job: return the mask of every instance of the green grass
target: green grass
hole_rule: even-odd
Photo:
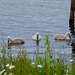
[[[50,44],[51,42],[49,40],[50,36],[48,35],[46,35],[44,39],[45,39],[45,41],[44,46],[46,47],[45,54],[46,55],[40,56],[37,54],[36,53],[36,58],[34,61],[28,57],[30,56],[25,52],[27,51],[21,50],[23,51],[19,50],[18,56],[15,58],[13,58],[12,53],[12,51],[8,51],[10,52],[6,53],[6,45],[3,43],[5,43],[3,39],[3,42],[1,44],[3,49],[2,49],[1,53],[2,53],[0,57],[0,73],[1,73],[0,75],[10,75],[8,74],[13,75],[74,75],[75,73],[75,64],[72,65],[66,64],[65,65],[63,60],[59,58],[55,60],[51,54],[52,50],[54,53],[54,49],[53,51],[51,47],[50,49]],[[15,67],[9,68],[11,65]],[[5,65],[9,64],[9,66],[7,66]],[[11,73],[13,74],[10,74]]]

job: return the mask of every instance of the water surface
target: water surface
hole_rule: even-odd
[[[1,37],[0,35],[0,41],[2,37],[2,33],[3,31],[3,35],[5,39],[6,44],[7,42],[7,36],[11,36],[12,38],[19,37],[24,38],[25,42],[25,44],[20,46],[12,46],[12,49],[16,55],[19,48],[25,48],[28,53],[29,53],[31,57],[33,57],[35,50],[34,52],[34,48],[36,51],[39,50],[39,54],[42,55],[43,55],[44,49],[46,48],[41,48],[44,46],[44,42],[45,42],[43,38],[44,38],[44,36],[49,34],[50,36],[51,34],[50,42],[51,40],[51,46],[55,51],[56,54],[58,50],[59,54],[60,52],[60,55],[65,55],[65,58],[70,59],[71,59],[72,49],[70,43],[70,41],[58,41],[54,40],[55,33],[56,34],[65,34],[65,33],[70,31],[69,28],[69,23],[70,7],[70,2],[71,4],[70,0],[10,0],[4,1],[6,0],[1,0],[0,3],[0,33]],[[32,40],[32,36],[37,32],[39,32],[40,36],[41,34],[42,39],[39,43],[39,46],[37,46],[35,41]],[[15,53],[15,49],[17,50]],[[9,51],[9,49],[6,50]]]

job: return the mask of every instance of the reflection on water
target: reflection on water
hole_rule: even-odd
[[[75,40],[73,40],[71,45],[72,47],[72,52],[74,55],[75,51]]]
[[[22,44],[8,44],[8,49],[12,49],[12,46],[20,46],[26,44],[24,43]]]
[[[75,75],[75,40],[72,40],[72,45],[71,43],[72,49],[72,58],[73,60],[72,65],[72,69]]]
[[[37,39],[36,44],[38,47],[39,45],[39,41]]]

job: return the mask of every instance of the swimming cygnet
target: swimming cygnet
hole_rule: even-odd
[[[9,35],[7,38],[8,38],[8,45],[11,45],[16,44],[14,45],[20,44],[24,44],[25,43],[24,39],[20,38],[16,38],[12,39]]]
[[[40,41],[41,39],[41,37],[38,32],[31,38],[36,41]]]
[[[55,35],[55,40],[69,40],[71,36],[71,33],[69,32],[68,31],[65,35],[61,34],[59,34]]]

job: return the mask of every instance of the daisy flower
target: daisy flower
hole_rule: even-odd
[[[6,67],[9,67],[11,65],[7,64]]]
[[[37,65],[38,67],[42,68],[42,65]]]
[[[72,62],[74,60],[72,59],[68,61]]]
[[[36,63],[32,62],[32,66],[33,65]]]
[[[11,70],[11,69],[15,67],[16,66],[10,65],[9,69]]]

